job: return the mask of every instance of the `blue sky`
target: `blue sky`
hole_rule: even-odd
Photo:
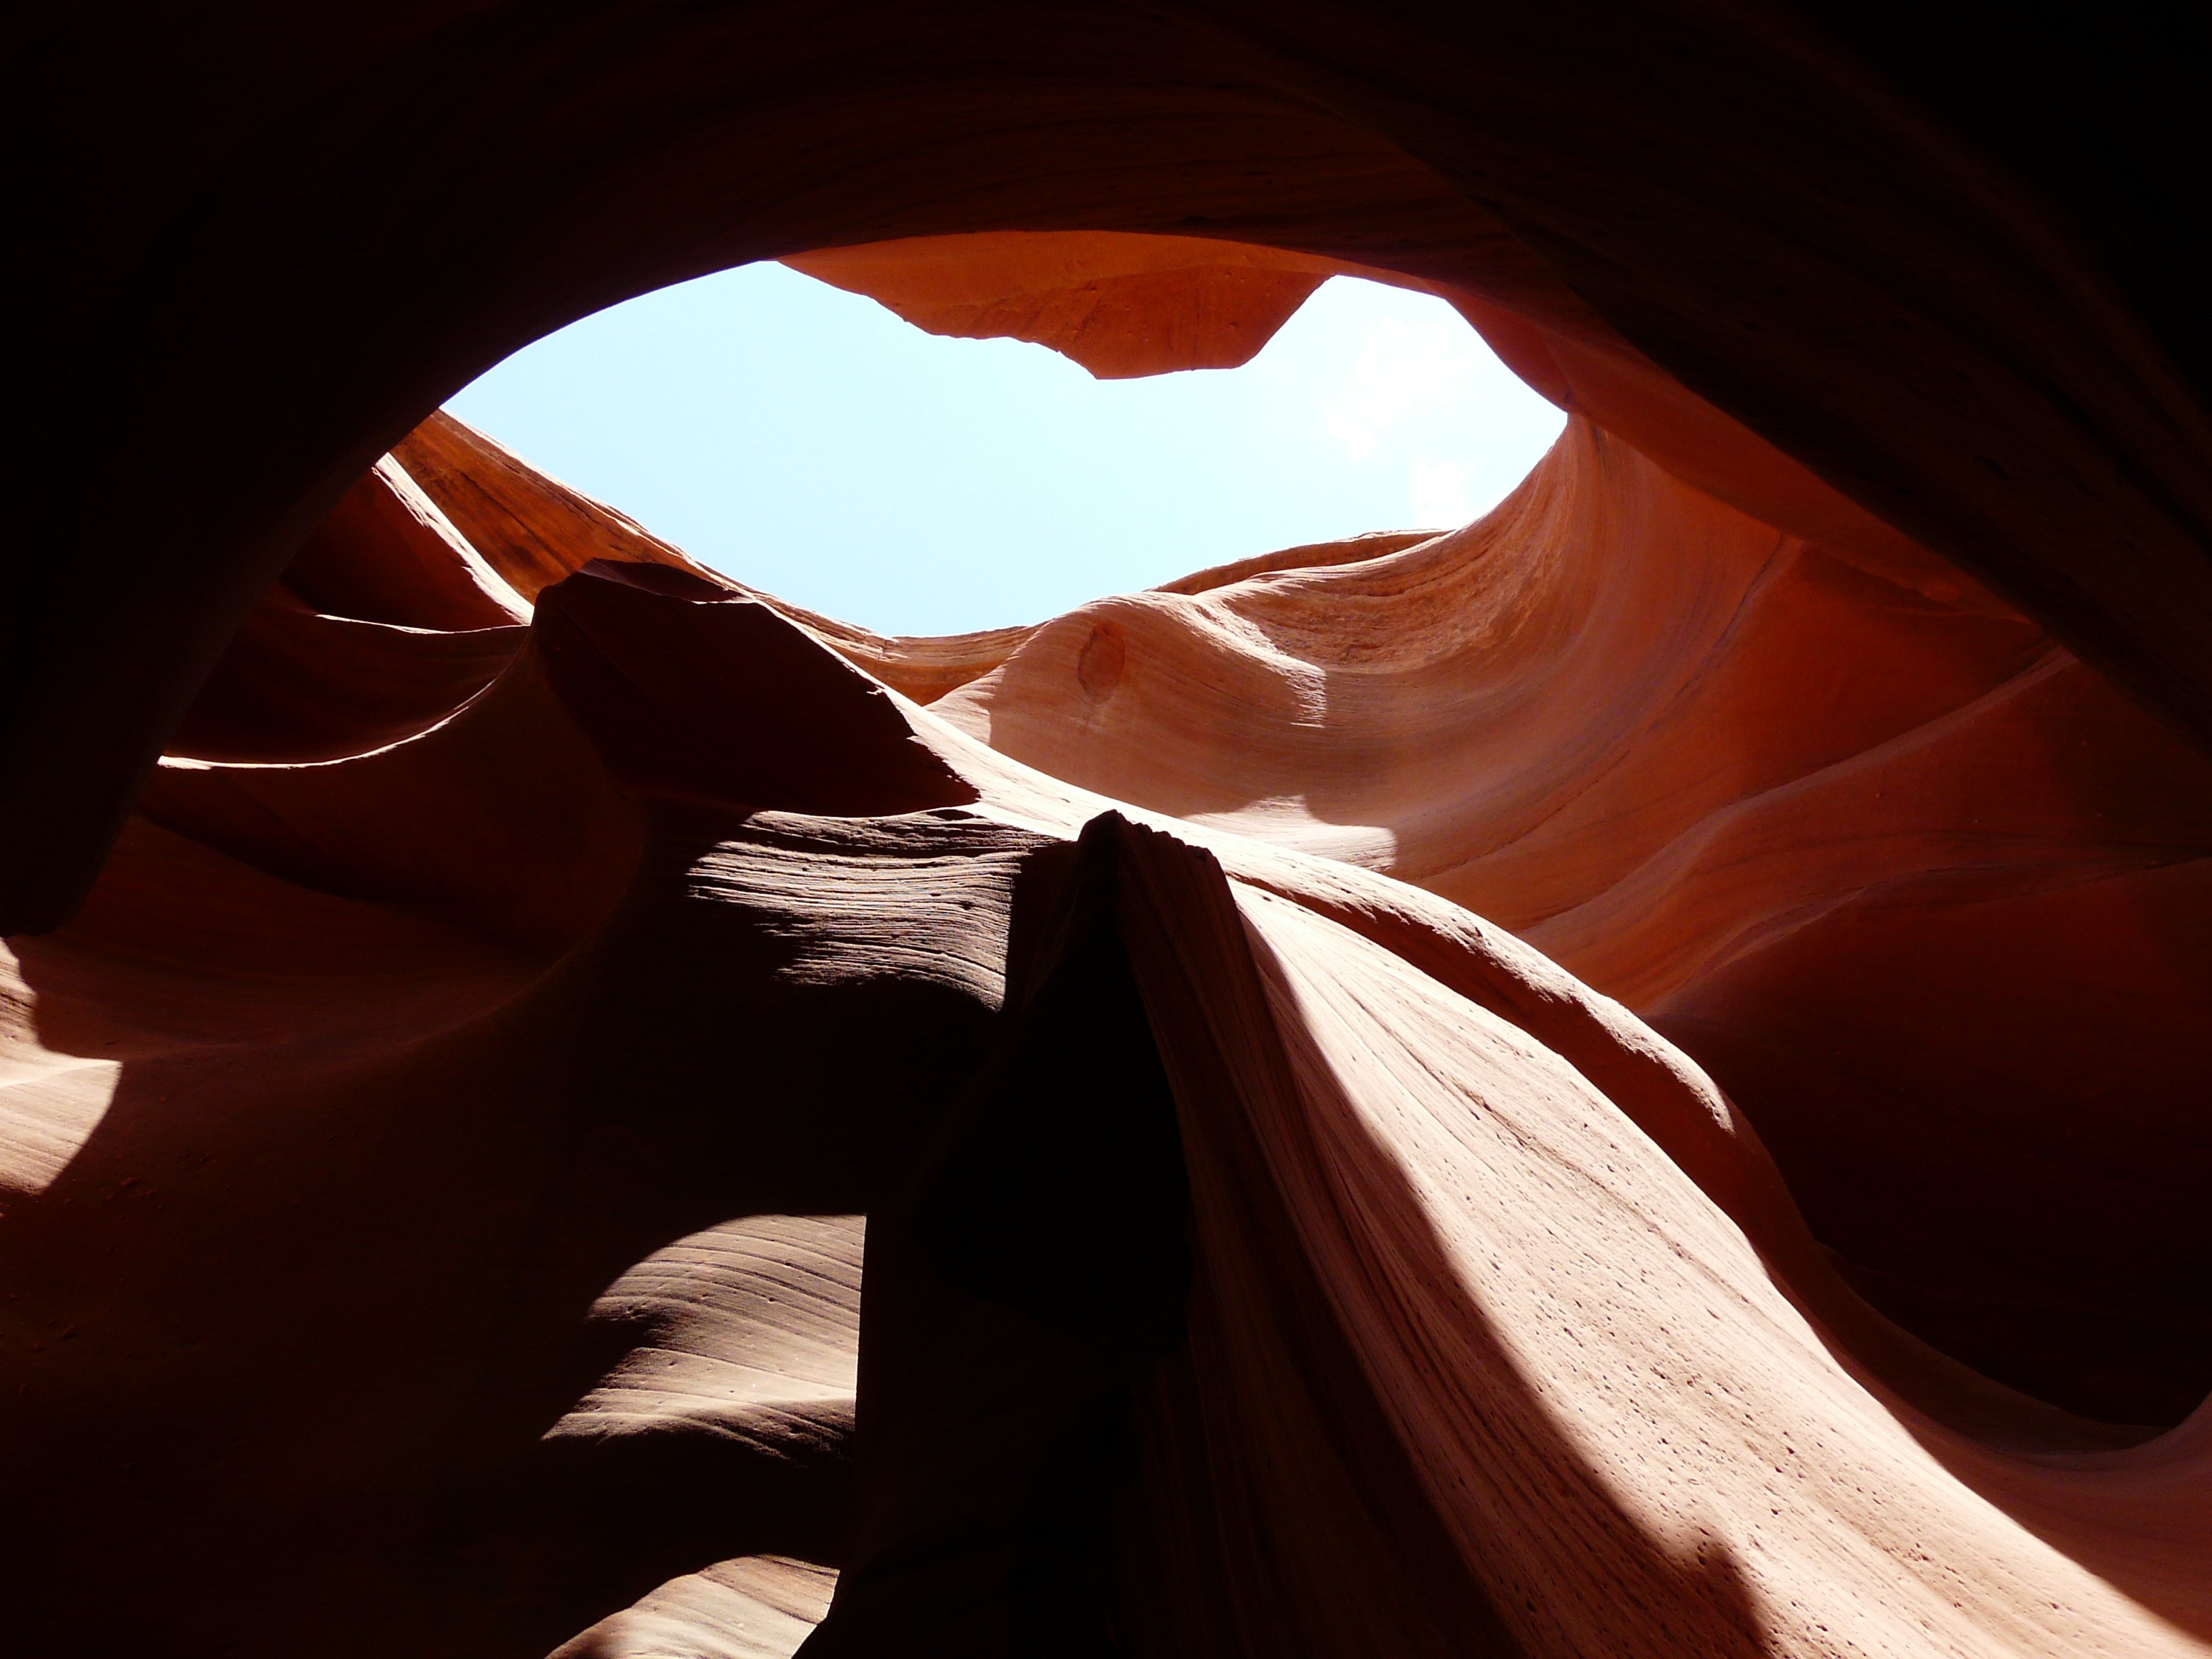
[[[1104,594],[1137,590],[1216,562],[1366,531],[1457,524],[1486,509],[1516,484],[1558,434],[1563,416],[1512,376],[1457,316],[1437,299],[1343,278],[1329,282],[1246,367],[1102,383],[1050,350],[1021,342],[950,340],[925,334],[876,304],[775,265],[762,264],[666,289],[579,321],[513,356],[452,399],[453,411],[561,479],[612,504],[706,563],[803,605],[887,633],[943,633],[1041,620]]]

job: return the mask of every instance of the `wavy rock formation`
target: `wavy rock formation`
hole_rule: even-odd
[[[11,1493],[43,1522],[8,1559],[12,1620],[32,1651],[625,1656],[961,1654],[2184,1654],[2212,1651],[2212,1319],[2197,1198],[2209,1168],[2194,1094],[2212,1027],[2212,765],[1971,580],[1902,540],[1778,530],[1580,416],[1514,497],[1467,529],[1291,549],[1024,628],[954,640],[885,640],[744,590],[441,415],[361,479],[254,611],[191,710],[80,915],[13,945],[0,1109]],[[1061,277],[1127,258],[1126,239],[1080,238],[1046,262]],[[1066,325],[1109,367],[1128,316],[1103,307]],[[1202,273],[1172,314],[1253,320]],[[1063,344],[1036,286],[995,321]]]
[[[22,94],[10,103],[33,245],[19,375],[27,422],[0,690],[0,933],[54,927],[81,902],[155,761],[248,611],[361,474],[476,374],[555,326],[652,288],[747,261],[943,234],[1114,231],[1214,239],[1378,270],[1465,296],[1509,360],[1708,492],[1797,533],[1837,534],[1748,492],[1890,526],[1965,569],[2179,730],[2212,738],[2212,353],[2191,227],[2204,25],[2192,9],[2125,1],[2092,17],[2043,9],[1940,33],[1914,7],[1826,0],[1565,0],[1543,8],[1326,0],[909,3],[862,0],[578,9],[540,0],[335,0],[284,21],[228,0],[192,10],[122,0],[100,9],[35,7],[7,27]]]
[[[1790,0],[1443,8],[1322,0],[572,6],[342,0],[290,12],[125,0],[10,19],[28,277],[0,744],[0,1406],[4,1647],[29,1655],[635,1659],[1024,1656],[2174,1656],[2212,1653],[2212,1154],[2199,1109],[2212,1037],[2212,357],[2191,233],[2203,27],[2186,8],[2028,9],[1947,34],[1915,8]],[[480,371],[550,329],[661,283],[780,258],[941,332],[1029,338],[1110,376],[1246,360],[1328,276],[1353,272],[1443,297],[1573,419],[1521,491],[1478,525],[1283,550],[1026,627],[939,641],[884,638],[748,591],[434,410]]]

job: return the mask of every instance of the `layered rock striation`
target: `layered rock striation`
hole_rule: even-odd
[[[880,638],[742,587],[440,415],[361,477],[255,606],[192,703],[80,912],[11,943],[0,1084],[7,1482],[27,1528],[6,1557],[11,1624],[30,1652],[635,1656],[960,1654],[2195,1654],[2212,1649],[2212,1356],[2198,1087],[2212,1027],[2212,763],[2010,607],[1668,381],[1562,373],[1577,417],[1520,491],[1474,526],[1285,550],[1024,628],[945,641]],[[824,254],[809,266],[947,331],[1019,332],[1112,373],[1234,358],[1339,263],[1090,234]],[[1521,364],[1570,346],[1497,329]]]

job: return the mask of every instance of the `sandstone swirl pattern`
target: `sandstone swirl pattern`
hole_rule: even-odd
[[[1218,1655],[2156,1655],[2212,1650],[2212,1322],[2201,1083],[2212,1047],[2212,767],[2002,605],[1664,384],[1587,362],[1566,435],[1517,494],[1476,526],[1293,550],[1021,629],[952,640],[885,640],[743,589],[440,416],[363,477],[261,604],[205,687],[81,914],[13,945],[0,1081],[10,1504],[41,1519],[9,1555],[10,1620],[35,1652],[705,1656],[1071,1652]],[[1149,315],[1182,361],[1236,361],[1334,265],[1049,238],[971,246],[898,303],[923,325],[1042,338],[1114,373]],[[857,287],[918,265],[811,261]]]

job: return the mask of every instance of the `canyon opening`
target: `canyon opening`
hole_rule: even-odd
[[[1048,343],[933,335],[869,299],[769,263],[683,284],[589,318],[527,348],[448,401],[447,411],[561,480],[612,505],[713,568],[808,610],[889,635],[945,635],[1036,622],[1099,597],[1152,586],[1215,565],[1376,531],[1458,528],[1503,500],[1557,437],[1564,416],[1516,378],[1443,299],[1346,276],[1325,281],[1267,338],[1237,343],[1248,362],[1101,379]]]

